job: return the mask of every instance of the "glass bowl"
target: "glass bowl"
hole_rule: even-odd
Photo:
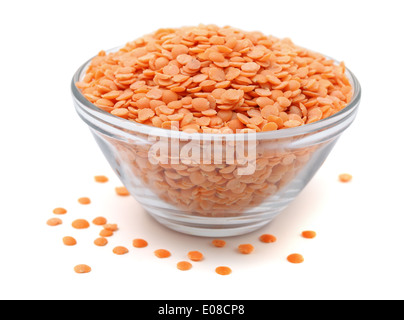
[[[265,132],[251,133],[221,134],[193,133],[158,128],[122,119],[102,110],[94,105],[85,98],[75,84],[82,79],[91,59],[79,68],[73,77],[71,87],[74,105],[79,116],[88,126],[100,148],[114,171],[131,194],[153,218],[167,227],[180,232],[198,236],[219,237],[239,235],[251,232],[266,225],[285,209],[300,193],[324,162],[340,136],[352,123],[357,113],[361,95],[360,85],[354,74],[347,69],[346,74],[353,87],[353,93],[351,101],[345,108],[330,117],[298,127]]]

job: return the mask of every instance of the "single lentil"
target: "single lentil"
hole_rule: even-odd
[[[204,256],[203,255],[200,251],[192,251],[188,252],[188,255],[187,255],[190,260],[195,261],[199,261],[203,260]]]
[[[123,255],[128,253],[129,251],[126,247],[120,246],[118,246],[113,249],[113,253],[115,253],[117,255]]]
[[[77,243],[76,239],[72,237],[68,236],[67,236],[63,238],[63,241],[64,245],[69,246],[75,246]]]
[[[177,269],[181,270],[182,271],[186,271],[191,269],[192,268],[192,264],[190,262],[186,261],[181,261],[177,263]]]
[[[308,231],[303,231],[302,233],[302,237],[309,239],[312,239],[316,237],[317,235],[315,231],[314,231],[306,230]]]
[[[266,243],[273,243],[277,241],[277,239],[274,235],[268,234],[262,234],[259,238],[260,241]]]
[[[67,210],[65,208],[59,207],[57,209],[56,207],[53,211],[53,213],[59,215],[63,215],[67,213]]]
[[[109,181],[109,180],[106,176],[102,175],[99,175],[94,177],[95,182],[100,183],[105,183]]]
[[[137,238],[139,239],[134,239],[133,242],[133,247],[138,248],[143,248],[148,246],[148,242],[146,240],[142,239]]]
[[[254,246],[250,244],[242,244],[238,246],[238,251],[243,254],[249,254],[253,252],[254,250]]]
[[[77,219],[72,222],[72,227],[76,229],[86,229],[90,227],[90,225],[88,221],[84,219]]]
[[[339,177],[339,181],[345,183],[350,182],[352,180],[352,176],[351,174],[343,173],[344,174],[340,174]]]
[[[106,246],[108,244],[108,240],[104,237],[100,237],[94,240],[94,244],[97,246]]]
[[[215,272],[220,275],[228,275],[232,273],[232,271],[230,267],[224,266],[220,266],[215,269]]]
[[[126,188],[127,187],[120,186],[122,187],[116,187],[115,190],[117,195],[122,196],[129,196],[130,194]]]
[[[159,258],[167,258],[171,256],[171,254],[168,250],[164,249],[159,249],[154,251],[155,256]]]
[[[290,263],[299,264],[304,262],[304,259],[302,255],[301,254],[293,253],[295,254],[290,254],[287,258],[287,259]]]
[[[57,226],[61,224],[62,224],[62,220],[58,218],[52,218],[47,221],[47,225],[52,226]]]
[[[90,266],[83,264],[79,264],[81,265],[78,265],[74,267],[74,271],[79,274],[83,274],[88,273],[92,271],[91,267],[88,267]]]
[[[90,198],[86,197],[82,197],[78,199],[78,202],[83,205],[87,205],[91,203],[91,202]]]

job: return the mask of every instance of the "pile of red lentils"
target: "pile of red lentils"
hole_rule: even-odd
[[[109,53],[102,51],[92,60],[84,78],[76,84],[86,98],[99,108],[116,116],[139,123],[156,127],[195,133],[224,133],[269,131],[300,126],[326,118],[341,110],[351,101],[352,87],[345,73],[344,63],[338,64],[322,55],[296,45],[289,39],[280,39],[257,32],[247,32],[229,26],[201,25],[200,26],[158,30],[128,43],[118,51]]]

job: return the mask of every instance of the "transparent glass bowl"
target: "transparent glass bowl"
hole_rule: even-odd
[[[180,232],[199,236],[220,237],[239,235],[253,231],[267,224],[286,208],[291,201],[295,199],[311,179],[323,163],[340,136],[354,120],[359,105],[361,93],[360,84],[354,75],[347,69],[346,73],[353,87],[353,95],[350,104],[339,112],[325,119],[299,127],[259,133],[219,134],[189,133],[152,127],[123,119],[112,115],[100,109],[88,101],[74,85],[82,79],[91,59],[77,70],[72,80],[71,87],[75,107],[80,117],[89,127],[103,153],[115,172],[132,195],[150,215],[163,225]]]

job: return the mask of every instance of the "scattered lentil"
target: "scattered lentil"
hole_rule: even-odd
[[[94,177],[95,182],[100,183],[105,183],[109,181],[109,180],[106,176],[102,175],[99,175]]]
[[[122,196],[129,196],[130,194],[126,188],[127,187],[120,186],[122,187],[116,187],[115,190],[117,195]]]
[[[216,239],[212,240],[212,242],[213,246],[218,247],[224,247],[226,245],[226,241],[224,240],[219,239]]]
[[[343,182],[344,183],[350,182],[352,179],[352,175],[345,173],[341,174],[339,176],[339,181]]]
[[[94,244],[97,246],[104,246],[108,244],[108,240],[104,237],[100,237],[94,240]]]
[[[118,230],[118,225],[116,224],[106,224],[103,226],[104,230],[112,231],[113,232]]]
[[[83,264],[79,264],[81,265],[78,265],[74,267],[74,271],[79,274],[83,274],[88,273],[92,271],[91,267],[88,267],[90,266]]]
[[[67,213],[67,210],[64,208],[58,207],[60,208],[55,208],[53,211],[53,213],[59,215],[63,215]]]
[[[63,241],[64,245],[69,246],[73,246],[77,244],[77,240],[76,242],[75,238],[68,236],[67,236],[63,238]]]
[[[315,231],[311,231],[307,230],[308,231],[303,231],[302,233],[302,237],[309,239],[311,239],[315,238],[317,234],[316,233]]]
[[[287,258],[287,259],[290,263],[299,264],[304,262],[304,259],[302,255],[301,254],[293,253],[295,254],[290,254]]]
[[[204,257],[202,253],[198,251],[192,251],[188,252],[188,258],[193,261],[201,261]]]
[[[83,205],[87,205],[91,203],[91,200],[87,197],[82,197],[78,199],[78,202]]]
[[[77,219],[72,222],[72,227],[76,229],[86,229],[90,227],[90,225],[88,221],[84,219]]]
[[[133,247],[138,248],[143,248],[148,246],[148,242],[146,240],[142,239],[134,239],[133,242]]]
[[[126,247],[120,246],[118,246],[113,249],[113,253],[115,253],[117,255],[123,255],[128,253],[129,251]]]
[[[159,249],[154,251],[155,256],[159,258],[167,258],[171,256],[171,253],[167,250],[163,249]]]
[[[250,244],[242,244],[238,246],[238,251],[243,254],[249,254],[253,252],[254,250],[254,246]]]
[[[103,225],[107,224],[107,219],[103,217],[97,217],[92,221],[93,223],[94,224],[98,226],[105,226]]]
[[[277,241],[277,238],[274,236],[270,234],[264,234],[259,237],[259,239],[260,241],[266,243],[273,243]]]
[[[113,236],[113,231],[104,229],[100,231],[99,235],[102,237],[109,237]]]
[[[52,226],[57,226],[61,224],[62,224],[62,220],[58,218],[52,218],[47,221],[47,225]]]
[[[191,269],[192,268],[192,264],[190,262],[186,261],[181,261],[177,263],[177,269],[181,270],[182,271],[186,271]]]
[[[231,274],[232,271],[231,268],[230,268],[226,266],[220,266],[215,269],[215,270],[217,274],[222,275],[227,275]]]

